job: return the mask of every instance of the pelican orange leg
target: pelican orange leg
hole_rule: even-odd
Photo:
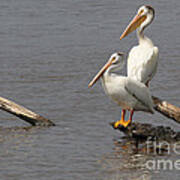
[[[121,113],[121,119],[120,120],[115,122],[114,124],[114,128],[118,128],[118,126],[123,125],[125,122],[124,118],[125,120],[125,116],[126,110],[124,108]]]
[[[134,113],[134,110],[131,110],[130,113],[129,120],[127,121],[125,121],[124,125],[123,123],[124,127],[127,127],[132,121],[132,117]]]
[[[119,128],[117,127],[121,125],[124,126],[126,128],[131,122],[132,121],[132,117],[134,113],[134,112],[132,109],[130,112],[130,116],[128,121],[125,121],[124,117],[125,118],[126,109],[125,111],[123,108],[121,115],[121,120],[120,120],[116,122],[115,121],[114,128]]]

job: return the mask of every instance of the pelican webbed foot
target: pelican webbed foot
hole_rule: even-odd
[[[128,126],[129,124],[130,126],[131,120],[130,118],[128,121],[125,121],[121,119],[122,120],[117,121],[113,123],[113,128],[116,129],[121,126],[124,126],[122,127],[127,128]]]
[[[121,120],[115,122],[111,124],[115,130],[116,129],[120,127],[122,127],[127,128],[128,126],[129,125],[130,125],[132,121],[132,117],[134,112],[132,109],[130,112],[130,116],[128,121],[125,121],[125,116],[126,110],[123,109],[122,112],[121,116]]]

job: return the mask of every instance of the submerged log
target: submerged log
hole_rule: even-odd
[[[160,141],[180,141],[180,132],[175,132],[172,128],[165,126],[154,126],[151,124],[144,123],[140,123],[136,122],[137,123],[132,123],[127,127],[119,126],[119,127],[115,129],[117,129],[122,132],[127,136],[131,138],[134,138],[138,140],[145,140],[149,139],[153,140],[154,139]],[[113,125],[112,126],[114,129],[114,122],[109,124]]]
[[[29,110],[24,107],[17,104],[16,103],[2,97],[0,97],[0,109],[5,111],[16,116],[25,121],[29,123],[34,126],[54,126],[55,124],[51,121],[50,120],[39,115]]]
[[[173,119],[175,122],[180,123],[180,108],[175,106],[171,104],[166,101],[162,100],[159,98],[153,96],[153,98],[152,96],[155,106],[155,110],[159,112],[169,118]]]

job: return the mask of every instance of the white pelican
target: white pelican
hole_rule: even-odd
[[[89,84],[88,87],[89,87],[93,86],[100,77],[102,77],[102,84],[107,95],[109,95],[122,109],[121,119],[114,124],[114,128],[116,128],[120,125],[122,125],[126,127],[131,123],[134,110],[135,111],[143,111],[153,113],[153,105],[154,107],[152,100],[149,90],[144,84],[130,77],[121,76],[113,72],[123,67],[124,61],[123,54],[121,53],[113,53],[107,63],[104,66],[97,74]],[[125,114],[126,110],[132,111],[131,112],[131,113],[128,121],[125,121]]]
[[[152,41],[143,34],[144,29],[153,21],[155,13],[154,9],[152,7],[143,5],[145,6],[140,7],[137,13],[137,14],[130,23],[120,37],[120,40],[136,29],[137,29],[137,36],[139,41],[139,45],[134,47],[131,49],[128,57],[127,68],[128,77],[130,77],[134,78],[139,81],[142,82],[148,86],[150,80],[152,79],[156,72],[157,68],[158,52],[158,48],[154,46]]]

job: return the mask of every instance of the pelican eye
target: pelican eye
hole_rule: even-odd
[[[116,63],[116,57],[113,57],[111,61],[112,63]]]
[[[144,9],[140,10],[139,15],[140,15],[145,11],[143,10]]]

